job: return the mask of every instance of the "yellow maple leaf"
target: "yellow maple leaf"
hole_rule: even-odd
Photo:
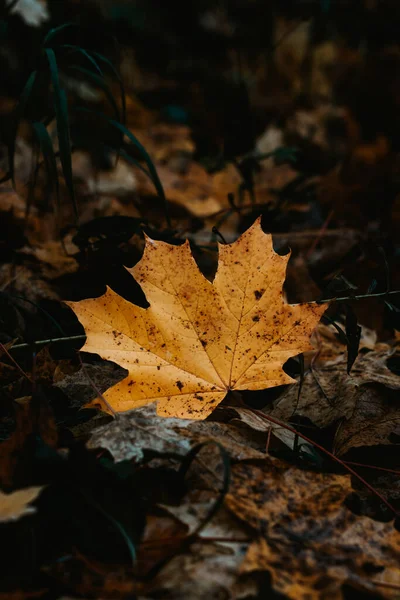
[[[69,303],[85,328],[87,337],[83,350],[98,354],[105,359],[113,361],[129,371],[128,377],[105,392],[104,397],[115,411],[124,411],[158,401],[158,415],[194,419],[205,419],[224,398],[229,390],[258,390],[294,382],[281,368],[288,359],[310,348],[310,336],[327,305],[310,304],[292,305],[285,303],[282,293],[288,256],[281,256],[273,251],[271,235],[263,233],[259,219],[235,243],[219,246],[219,260],[217,273],[213,282],[208,281],[199,270],[191,253],[189,243],[177,246],[147,238],[143,257],[136,266],[128,270],[140,284],[150,305],[147,309],[133,305],[108,288],[102,297]]]

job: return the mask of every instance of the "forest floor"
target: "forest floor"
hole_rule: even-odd
[[[294,599],[400,598],[400,426],[399,247],[398,155],[384,133],[367,142],[357,135],[358,115],[347,107],[324,102],[307,108],[293,103],[283,120],[269,123],[249,151],[229,158],[214,155],[211,161],[200,149],[208,130],[217,147],[220,133],[211,116],[198,111],[195,125],[182,123],[178,107],[165,111],[145,106],[151,91],[127,93],[127,126],[151,156],[165,193],[166,203],[158,196],[150,179],[122,157],[100,168],[88,151],[73,152],[72,165],[80,219],[75,226],[67,191],[61,183],[61,207],[58,213],[45,203],[46,181],[39,176],[28,211],[26,184],[33,154],[28,138],[18,138],[15,190],[9,180],[0,186],[0,313],[0,526],[3,553],[0,599],[41,598],[45,600],[164,598],[172,600],[284,598]],[[243,276],[251,287],[255,270],[265,269],[265,288],[254,288],[253,306],[260,306],[253,320],[262,335],[277,336],[285,361],[261,368],[264,384],[248,377],[249,386],[229,384],[208,410],[193,408],[216,390],[207,380],[197,394],[185,395],[184,386],[207,379],[204,358],[198,358],[182,332],[182,306],[205,356],[225,325],[225,303],[215,304],[230,248],[240,266],[229,278],[233,308]],[[159,379],[165,365],[181,370],[175,393],[167,391],[157,413],[155,385],[168,386],[176,374]],[[315,319],[288,340],[280,330],[297,309],[301,319]],[[260,215],[263,232],[259,231],[251,260],[242,262],[246,239]],[[185,301],[202,303],[206,316],[201,336]],[[256,333],[243,341],[243,354],[253,352],[256,364],[261,355]],[[99,305],[81,302],[105,295],[113,294],[103,316]],[[137,408],[126,412],[127,386],[132,384]],[[283,302],[277,326],[269,312],[279,304],[283,285]],[[169,351],[150,348],[169,333]],[[134,364],[145,346],[148,372]],[[229,349],[227,343],[212,354],[215,365]],[[172,82],[156,80],[152,89],[166,89]],[[277,262],[288,266],[272,277]]]

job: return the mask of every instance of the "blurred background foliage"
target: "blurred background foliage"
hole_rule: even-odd
[[[84,263],[94,253],[99,256],[97,276],[112,255],[108,278],[114,271],[114,261],[136,261],[141,250],[115,251],[115,239],[128,241],[144,228],[151,234],[175,243],[188,236],[211,274],[213,265],[206,252],[214,252],[217,239],[230,242],[262,213],[265,229],[282,235],[281,246],[290,243],[295,252],[307,252],[308,269],[317,285],[313,297],[338,275],[367,290],[374,280],[379,292],[387,285],[386,272],[393,272],[399,256],[396,240],[400,222],[400,46],[398,40],[400,5],[394,0],[293,0],[282,3],[277,0],[195,0],[189,3],[172,0],[86,1],[6,0],[1,6],[0,49],[0,176],[7,187],[13,178],[19,199],[2,194],[4,215],[12,208],[14,217],[33,217],[23,225],[29,240],[46,242],[75,235],[75,249]],[[24,244],[24,237],[4,233],[2,246],[7,252]],[[284,235],[305,231],[323,231],[315,243],[306,241]],[[321,249],[322,238],[329,230],[335,252]],[[354,267],[368,256],[368,268]],[[36,71],[34,86],[28,82]],[[390,319],[398,313],[392,307]]]

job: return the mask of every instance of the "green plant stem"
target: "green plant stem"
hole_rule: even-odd
[[[30,343],[26,343],[16,344],[9,349],[11,350],[30,348],[33,346],[41,346],[46,345],[51,343],[55,343],[69,341],[73,341],[84,340],[87,336],[83,334],[81,335],[72,336],[66,337],[52,338],[48,339],[35,341]]]

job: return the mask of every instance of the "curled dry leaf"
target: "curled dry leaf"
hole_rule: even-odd
[[[114,361],[129,371],[129,376],[103,394],[106,400],[116,411],[125,411],[158,400],[158,415],[194,419],[205,419],[224,398],[229,390],[258,390],[294,382],[281,368],[288,359],[310,348],[310,336],[327,305],[312,304],[290,305],[283,300],[282,289],[288,257],[275,254],[271,236],[263,233],[259,219],[233,244],[219,246],[219,265],[214,281],[210,283],[200,272],[191,253],[189,243],[177,246],[147,238],[144,254],[140,262],[129,271],[141,285],[150,304],[147,310],[133,305],[109,289],[102,297],[69,304],[85,327],[87,340],[83,350],[99,354],[105,359]]]

